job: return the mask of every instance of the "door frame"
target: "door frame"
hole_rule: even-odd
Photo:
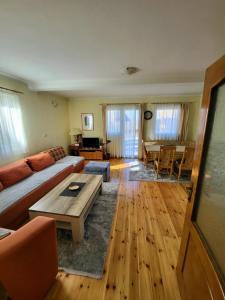
[[[105,126],[104,131],[105,129],[105,137],[106,141],[112,139],[109,133],[108,134],[107,125],[108,120],[107,113],[108,113],[107,106],[113,107],[114,105],[115,109],[120,106],[124,109],[120,110],[120,114],[125,114],[126,108],[127,110],[132,106],[136,106],[135,110],[138,110],[139,118],[138,123],[139,131],[138,129],[139,135],[138,133],[137,148],[138,146],[137,153],[137,157],[130,157],[124,156],[124,150],[125,146],[124,139],[125,138],[124,134],[125,122],[124,123],[125,117],[121,117],[120,115],[120,131],[118,135],[122,139],[122,143],[121,156],[116,156],[116,158],[122,158],[126,159],[127,158],[142,159],[143,154],[142,152],[142,148],[143,128],[143,103],[134,103],[130,102],[132,103],[120,103],[106,104],[105,112],[103,113],[104,117]],[[110,153],[110,148],[108,150]],[[136,120],[135,123],[136,125]]]
[[[225,55],[224,55],[206,70],[205,77],[203,94],[201,107],[200,111],[199,126],[195,153],[191,180],[192,182],[192,195],[187,205],[184,227],[182,235],[177,267],[177,275],[182,299],[186,299],[185,280],[183,276],[183,272],[185,264],[185,261],[190,239],[191,238],[198,247],[196,247],[196,251],[198,252],[201,264],[205,273],[205,277],[212,299],[225,299],[225,293],[224,282],[217,271],[212,257],[206,243],[201,234],[192,221],[194,213],[196,193],[201,166],[201,162],[204,146],[207,126],[208,116],[213,99],[213,94],[214,88],[220,84],[225,77]]]

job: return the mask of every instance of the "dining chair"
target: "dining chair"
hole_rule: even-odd
[[[160,145],[145,145],[143,146],[144,156],[144,161],[145,165],[149,163],[147,162],[154,162],[158,157],[160,150]]]
[[[160,146],[160,150],[159,153],[158,158],[154,160],[154,165],[156,169],[157,177],[158,178],[159,173],[163,170],[167,170],[167,171],[169,174],[171,176],[173,172],[173,168],[174,156],[176,151],[176,147],[174,146]]]
[[[194,147],[185,147],[185,152],[184,150],[183,156],[180,162],[178,161],[176,161],[175,165],[178,172],[177,177],[178,175],[178,181],[180,178],[183,170],[184,171],[192,171],[193,161],[195,149]]]

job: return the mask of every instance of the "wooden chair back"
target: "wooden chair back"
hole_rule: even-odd
[[[161,146],[160,149],[159,157],[158,159],[159,169],[166,168],[171,168],[172,163],[173,164],[175,152],[176,152],[176,147],[172,146]]]
[[[153,150],[147,152],[147,157],[148,161],[153,161],[157,159],[159,155],[159,151],[151,151]]]
[[[185,146],[181,145],[177,145],[176,148],[176,150],[174,154],[174,162],[177,160],[181,161],[182,160],[185,149]]]
[[[143,145],[144,160],[146,164],[147,163],[150,161],[153,161],[157,159],[159,155],[159,152],[160,146],[157,146],[153,145],[149,146]]]
[[[185,147],[185,149],[181,163],[182,167],[182,169],[188,170],[192,170],[193,162],[194,155],[195,149],[194,147]]]

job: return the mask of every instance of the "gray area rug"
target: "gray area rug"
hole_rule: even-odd
[[[146,166],[142,164],[138,165],[138,166],[130,168],[129,173],[129,181],[147,181],[160,182],[179,183],[190,183],[190,179],[191,179],[190,173],[188,174],[183,174],[178,181],[176,176],[174,174],[170,177],[168,173],[167,172],[159,174],[157,179],[157,177],[156,173],[152,164],[150,164]]]
[[[117,199],[118,183],[104,182],[103,187],[102,194],[97,197],[91,210],[85,222],[85,233],[83,241],[78,244],[73,242],[71,231],[63,229],[57,229],[58,251],[59,268],[65,270],[67,273],[92,277],[98,279],[102,278],[104,263],[107,251],[111,228],[116,205]]]

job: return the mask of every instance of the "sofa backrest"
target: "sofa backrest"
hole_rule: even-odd
[[[47,150],[47,151],[55,160],[56,161],[66,156],[66,154],[64,148],[61,146],[56,146],[58,147],[54,147]]]

